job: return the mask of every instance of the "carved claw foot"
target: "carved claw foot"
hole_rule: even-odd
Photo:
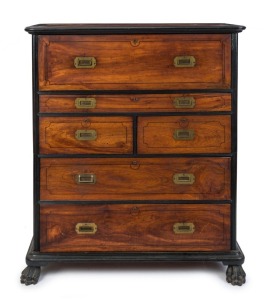
[[[28,285],[35,284],[33,285],[37,284],[40,276],[41,269],[40,267],[36,267],[28,266],[22,272],[21,277],[20,279],[22,284]]]
[[[228,266],[226,274],[226,280],[227,282],[233,284],[231,285],[236,285],[240,286],[245,283],[246,279],[246,274],[243,269],[241,265],[237,265],[231,266],[232,265]]]

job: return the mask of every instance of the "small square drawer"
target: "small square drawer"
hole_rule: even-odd
[[[207,115],[203,116],[190,116],[146,117],[139,117],[138,140],[138,153],[153,153],[158,154],[162,153],[166,154],[183,153],[227,153],[231,152],[231,117],[228,115],[218,115],[212,116]]]
[[[132,153],[132,117],[110,117],[106,118],[102,117],[40,117],[40,154],[54,154],[58,153],[69,154],[115,154]]]
[[[230,251],[230,204],[209,205],[181,204],[169,204],[165,205],[159,204],[139,204],[89,205],[54,205],[42,204],[40,210],[40,252],[78,252],[93,251],[97,252],[112,251],[213,251]]]

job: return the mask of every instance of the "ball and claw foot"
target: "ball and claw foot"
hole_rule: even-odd
[[[21,277],[20,279],[22,284],[28,285],[35,284],[33,285],[37,284],[40,276],[41,269],[42,268],[38,267],[27,266],[22,272]]]
[[[246,279],[246,275],[241,265],[229,265],[227,269],[226,276],[226,280],[227,282],[233,284],[231,285],[236,285],[240,286],[245,283]]]

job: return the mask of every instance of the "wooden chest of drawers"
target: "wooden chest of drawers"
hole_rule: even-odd
[[[38,283],[40,267],[53,262],[133,261],[220,261],[227,265],[227,281],[235,285],[242,285],[245,281],[245,274],[241,266],[244,261],[244,256],[236,241],[236,176],[237,140],[237,34],[243,30],[243,26],[223,24],[116,24],[107,25],[83,24],[69,25],[52,24],[31,26],[25,29],[33,36],[34,176],[34,236],[26,257],[27,267],[22,273],[21,282],[27,284]]]

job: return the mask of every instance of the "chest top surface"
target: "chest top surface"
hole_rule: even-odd
[[[219,23],[171,23],[135,24],[131,23],[123,24],[77,24],[39,24],[31,26],[25,28],[25,30],[31,34],[136,34],[147,33],[145,34],[156,33],[174,34],[183,33],[237,33],[243,31],[246,27],[244,26],[231,24]]]

